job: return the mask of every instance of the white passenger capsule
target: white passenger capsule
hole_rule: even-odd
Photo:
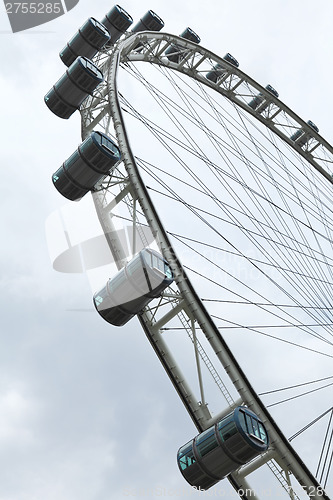
[[[146,248],[141,251],[114,276],[109,280],[104,288],[94,295],[93,300],[95,306],[99,314],[108,322],[116,326],[122,326],[137,314],[153,299],[160,296],[164,289],[172,283],[173,279],[173,273],[167,261],[156,251],[149,248]]]

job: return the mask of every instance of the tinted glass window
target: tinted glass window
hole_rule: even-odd
[[[197,438],[196,444],[198,452],[199,452],[200,456],[204,456],[218,446],[218,444],[215,435],[215,431],[214,427],[207,430]]]
[[[165,264],[164,259],[152,253],[151,256],[151,263],[152,267],[157,269],[161,271],[164,274],[166,274],[165,269]]]
[[[65,164],[65,168],[69,168],[77,162],[83,165],[84,167],[84,165],[77,151],[76,151],[64,162]]]
[[[113,278],[108,281],[108,286],[110,293],[116,293],[118,289],[124,285],[127,281],[126,276],[124,273],[125,272],[120,272],[113,277]]]
[[[259,434],[261,439],[267,444],[268,442],[268,437],[265,429],[261,422],[258,422]]]
[[[98,292],[94,298],[95,302],[97,306],[100,306],[103,302],[108,296],[108,294],[107,287],[104,287],[103,289]]]
[[[100,305],[103,301],[104,300],[103,297],[102,297],[99,295],[98,294],[95,298],[95,303],[98,305]]]
[[[109,139],[104,136],[101,136],[101,145],[109,151],[114,155],[114,154],[118,154],[118,150],[117,152],[113,144]]]
[[[160,269],[159,264],[159,260],[156,255],[152,254],[152,267],[155,268]]]
[[[127,268],[127,273],[132,276],[132,275],[136,273],[137,270],[142,269],[142,262],[140,256],[141,255],[137,255],[133,260],[128,263]]]
[[[122,14],[123,17],[127,19],[132,19],[130,15],[121,7],[118,5],[117,4],[116,8],[120,14]]]
[[[100,73],[98,69],[91,63],[89,62],[91,61],[86,60],[86,68],[92,73],[97,76],[100,76]]]
[[[230,437],[237,433],[237,430],[235,422],[233,420],[228,423],[225,424],[220,430],[220,434],[223,441],[227,441]]]
[[[246,431],[247,433],[247,428],[245,420],[245,413],[242,411],[240,411],[239,414],[239,421],[241,426],[245,433]]]
[[[228,415],[223,418],[218,424],[218,429],[220,430],[227,422],[231,421],[233,417],[233,413],[232,413]]]
[[[247,427],[247,430],[249,434],[253,434],[254,432],[252,425],[252,420],[250,415],[246,414],[245,415]]]
[[[195,458],[193,452],[192,446],[192,442],[190,442],[182,447],[179,451],[178,457],[178,461],[181,469],[183,470],[195,463]]]
[[[171,269],[168,264],[164,263],[164,272],[167,277],[171,279],[173,278],[172,270]]]
[[[255,432],[253,432],[256,437],[260,438],[259,428],[258,425],[258,421],[256,419],[252,418],[252,423],[253,431]]]

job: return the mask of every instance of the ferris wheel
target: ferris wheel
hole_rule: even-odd
[[[259,470],[275,476],[277,486],[286,498],[328,498],[329,473],[332,460],[332,406],[329,397],[321,408],[316,401],[308,415],[299,401],[310,393],[316,396],[331,386],[332,331],[333,273],[332,146],[320,136],[318,127],[310,120],[304,121],[279,99],[279,94],[271,84],[263,86],[243,72],[233,54],[217,55],[201,46],[199,36],[189,27],[179,36],[161,32],[164,22],[151,10],[129,31],[132,17],[117,4],[101,21],[90,18],[60,53],[68,70],[44,97],[52,112],[65,119],[79,109],[82,119],[82,144],[53,175],[53,183],[62,195],[74,202],[91,191],[99,220],[118,271],[94,294],[94,306],[101,317],[112,325],[121,326],[137,315],[146,335],[196,427],[197,435],[178,449],[177,459],[180,472],[191,486],[205,491],[226,477],[241,498],[260,498],[260,490],[252,485],[252,474]],[[315,429],[319,442],[316,466],[309,467],[291,443]],[[267,388],[272,370],[280,371],[282,387]],[[119,224],[132,224],[127,242],[120,235]],[[287,422],[283,431],[279,419],[287,413]],[[279,404],[291,405],[281,413]],[[289,372],[297,377],[290,383]]]

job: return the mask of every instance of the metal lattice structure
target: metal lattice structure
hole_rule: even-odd
[[[184,39],[170,34],[145,32],[130,35],[121,40],[109,51],[101,52],[97,58],[97,63],[105,76],[105,82],[81,107],[83,140],[96,126],[109,134],[115,133],[124,162],[94,188],[93,197],[99,219],[118,269],[122,268],[126,262],[126,252],[115,230],[114,217],[119,204],[126,204],[135,229],[133,236],[133,254],[136,247],[136,239],[142,225],[148,225],[161,252],[171,267],[175,277],[175,283],[156,301],[141,313],[139,319],[145,333],[199,432],[203,431],[232,409],[241,404],[246,405],[258,415],[264,423],[270,436],[270,446],[268,452],[229,476],[229,481],[242,498],[258,498],[247,481],[247,475],[266,463],[279,481],[281,486],[291,498],[299,498],[293,488],[290,476],[295,478],[310,498],[329,498],[281,431],[249,381],[191,283],[188,275],[176,254],[167,232],[162,223],[141,175],[137,160],[132,152],[118,90],[118,68],[129,63],[146,62],[179,72],[221,94],[254,117],[290,146],[332,184],[333,148],[310,126],[267,90],[230,63],[208,50]],[[164,332],[176,323],[182,327],[194,349],[194,362],[198,378],[200,400],[195,394],[165,340]],[[208,371],[224,398],[225,405],[218,414],[213,415],[205,399],[205,388],[201,371],[203,366]],[[171,62],[164,53],[172,44],[177,46],[180,55],[179,62]],[[223,70],[215,82],[208,80],[205,76],[218,63]],[[216,358],[213,362],[199,338],[199,334],[207,340]],[[248,104],[259,92],[262,97],[261,104],[254,110]],[[299,140],[293,141],[289,137],[299,131]],[[238,396],[234,398],[230,389],[230,381]]]

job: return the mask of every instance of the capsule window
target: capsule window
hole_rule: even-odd
[[[245,433],[246,431],[247,433],[247,428],[245,418],[245,412],[241,411],[239,413],[239,421],[241,426]]]
[[[94,296],[94,302],[96,306],[101,306],[104,301],[108,298],[108,294],[107,287],[104,287],[103,289],[99,291],[99,293]],[[103,309],[103,305],[101,308]]]
[[[86,68],[93,74],[97,76],[99,76],[99,72],[97,68],[88,60],[86,60]]]
[[[171,269],[168,264],[164,263],[164,272],[167,277],[167,278],[171,279],[173,278],[173,274]]]
[[[223,426],[227,424],[230,420],[232,418],[232,414],[228,414],[228,415],[223,418],[223,419],[218,422],[218,430],[221,430]]]
[[[113,146],[111,142],[104,136],[102,136],[101,141],[101,145],[110,152],[114,155],[115,155],[114,147]]]
[[[196,462],[193,452],[192,442],[188,443],[182,447],[179,451],[178,460],[181,470],[184,470],[192,465]]]
[[[267,433],[262,423],[260,422],[258,422],[259,434],[260,437],[267,445],[268,441]]]
[[[158,263],[157,261],[157,267],[164,275],[164,261],[161,259],[157,259]]]
[[[108,286],[110,293],[111,293],[120,289],[119,288],[123,286],[127,281],[126,277],[124,273],[119,272],[116,276],[111,279],[113,280],[109,280],[108,285]]]
[[[151,259],[152,267],[155,268],[159,269],[159,265],[158,260],[156,255],[152,254],[151,255]]]
[[[64,162],[65,168],[66,169],[70,168],[78,159],[77,151],[74,151],[68,159]]]
[[[164,261],[164,259],[152,253],[151,256],[151,267],[154,269],[161,271],[167,278],[172,279],[173,279],[173,274],[171,269],[168,264]]]
[[[133,260],[129,262],[126,269],[129,276],[130,275],[136,274],[136,273],[138,269],[142,269],[142,262],[140,256],[136,256],[138,257],[133,258]]]
[[[225,423],[220,430],[220,434],[223,441],[226,441],[235,434],[237,433],[237,430],[236,425],[234,421],[232,421]]]
[[[164,261],[154,254],[152,254],[152,267],[160,271],[164,274]]]
[[[205,456],[208,453],[217,447],[218,445],[215,435],[215,428],[213,427],[207,430],[201,434],[196,443],[197,449],[201,457]]]
[[[246,418],[247,430],[249,434],[254,434],[254,432],[252,424],[252,419],[250,415],[246,414],[245,416]]]
[[[95,301],[97,305],[99,305],[103,302],[103,298],[99,295],[98,294],[95,298]]]
[[[254,433],[255,436],[259,438],[260,438],[260,435],[259,431],[258,422],[257,420],[252,418],[252,425]]]
[[[119,13],[120,13],[126,18],[128,17],[128,13],[120,6],[119,5],[115,6],[118,8]]]

